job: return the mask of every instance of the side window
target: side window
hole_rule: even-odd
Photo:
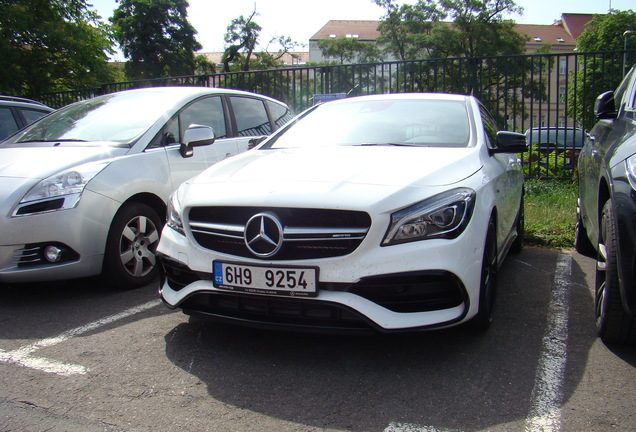
[[[271,114],[273,118],[274,124],[276,130],[286,124],[293,116],[291,110],[287,106],[277,103],[270,101],[267,102]]]
[[[625,94],[626,94],[632,80],[636,75],[636,68],[632,68],[627,75],[619,85],[614,94],[614,98],[616,110],[620,112],[625,108],[623,99]],[[625,101],[629,105],[629,99]]]
[[[10,108],[0,108],[0,141],[3,140],[14,133],[17,132],[18,128],[17,124],[14,118]]]
[[[216,139],[227,138],[225,115],[221,97],[215,96],[200,99],[191,104],[183,110],[179,116],[181,132],[180,137],[191,124],[196,124],[213,127]]]
[[[48,114],[47,112],[36,110],[26,109],[22,109],[21,112],[27,124],[30,124],[34,122],[44,116]]]
[[[482,120],[484,127],[485,133],[489,141],[489,147],[493,148],[497,146],[497,136],[498,128],[497,123],[487,110],[480,104],[480,112]]]
[[[258,99],[243,97],[230,97],[232,106],[236,120],[238,136],[259,136],[271,134],[272,130],[270,122],[265,107],[264,102]]]

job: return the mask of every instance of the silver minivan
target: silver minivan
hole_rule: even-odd
[[[124,91],[97,97],[64,107],[12,136],[0,144],[0,284],[72,279],[102,274],[113,285],[129,288],[147,285],[155,276],[158,270],[155,252],[166,214],[169,195],[184,181],[219,161],[247,150],[254,143],[278,129],[292,117],[289,107],[279,101],[260,95],[235,90],[192,87],[162,87]]]

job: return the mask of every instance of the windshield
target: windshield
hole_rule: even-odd
[[[368,99],[360,98],[321,105],[291,125],[282,133],[271,139],[265,148],[282,148],[369,145],[420,146],[435,147],[468,147],[470,132],[470,125],[466,105],[463,101],[426,99]]]
[[[117,146],[130,146],[173,105],[173,101],[160,93],[150,93],[122,92],[98,97],[70,105],[59,110],[6,141],[5,144],[13,144],[35,142],[98,142],[102,143],[107,142]]]

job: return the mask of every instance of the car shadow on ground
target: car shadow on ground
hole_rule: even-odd
[[[100,277],[94,277],[67,281],[1,285],[0,292],[2,299],[0,306],[0,339],[36,339],[54,336],[60,333],[119,312],[153,299],[158,299],[158,280],[145,287],[132,290],[127,290],[109,285]]]
[[[556,260],[560,252],[540,249],[525,249],[522,253],[508,258],[501,271],[496,321],[486,333],[477,333],[461,328],[418,333],[356,337],[303,334],[264,331],[196,321],[179,324],[165,337],[167,357],[176,365],[205,383],[210,396],[218,401],[265,415],[313,427],[353,430],[383,430],[393,422],[430,426],[447,430],[482,430],[493,426],[524,420],[528,415],[547,319],[546,313],[554,283]],[[566,401],[583,374],[589,349],[596,339],[592,314],[591,300],[583,272],[573,259],[570,293],[570,326],[577,329],[569,333],[567,379],[563,389]]]

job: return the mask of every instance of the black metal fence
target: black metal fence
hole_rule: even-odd
[[[351,96],[371,94],[412,92],[437,92],[471,94],[477,96],[500,121],[502,127],[520,132],[527,132],[531,150],[523,155],[526,174],[530,176],[556,178],[573,178],[577,156],[585,134],[594,124],[593,107],[596,97],[602,92],[617,88],[627,67],[636,61],[636,50],[604,52],[527,55],[500,57],[432,59],[414,61],[348,65],[302,66],[273,70],[186,76],[106,84],[98,88],[30,96],[56,108],[76,101],[127,89],[163,86],[196,86],[232,88],[264,94],[286,102],[298,113],[326,95]]]

